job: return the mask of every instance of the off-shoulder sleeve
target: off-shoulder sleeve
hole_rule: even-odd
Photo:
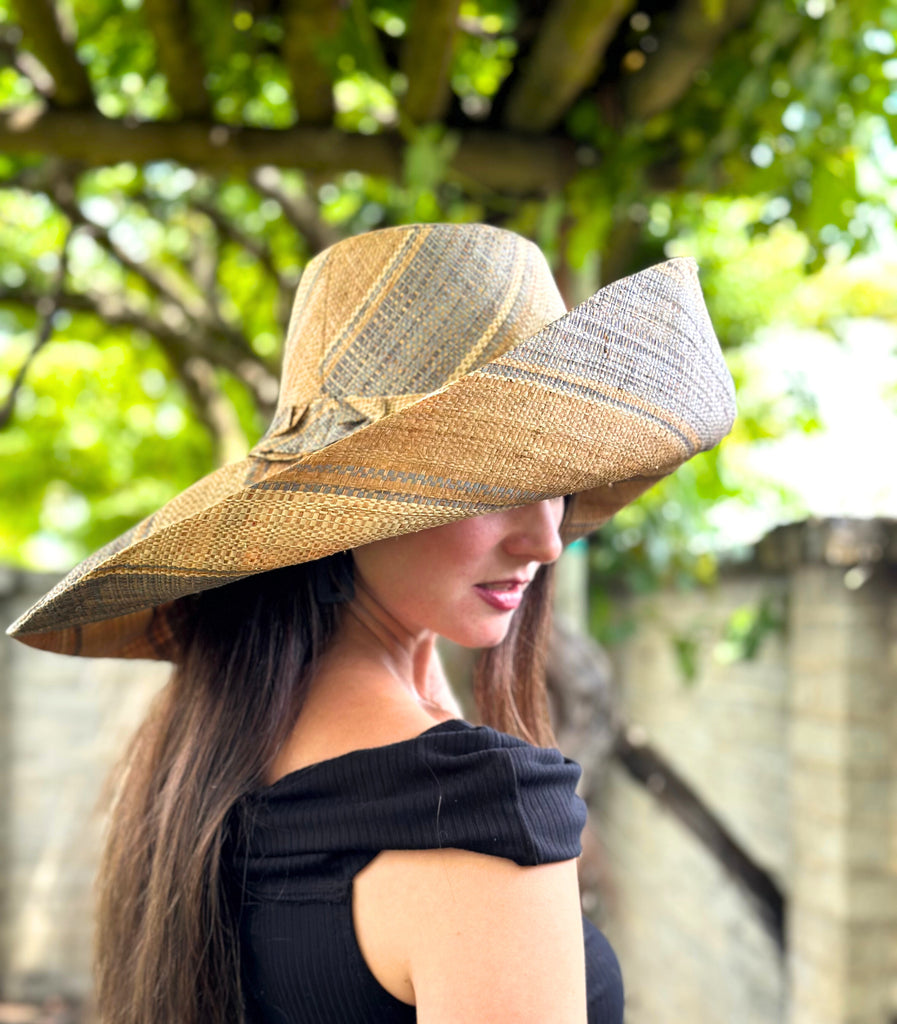
[[[453,847],[505,857],[525,866],[576,858],[581,851],[580,837],[585,821],[585,806],[574,791],[581,772],[577,764],[564,758],[558,750],[537,748],[490,729],[434,736],[419,752],[420,764],[414,803],[420,814],[415,823],[404,821],[401,831],[415,847]]]
[[[538,748],[493,729],[448,721],[413,739],[384,747],[358,751],[289,775],[254,799],[248,816],[250,860],[283,867],[312,856],[350,854],[368,859],[382,850],[457,848],[508,858],[524,866],[570,859],[580,854],[580,835],[585,822],[585,805],[574,792],[581,770],[557,750]]]

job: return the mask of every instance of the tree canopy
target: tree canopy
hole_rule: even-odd
[[[571,305],[605,282],[678,251],[699,252],[710,309],[724,346],[732,350],[776,314],[829,323],[848,312],[896,316],[886,282],[819,288],[824,266],[893,237],[897,3],[887,0],[335,0],[0,0],[0,359],[7,381],[0,393],[0,443],[5,485],[0,502],[0,558],[25,564],[64,565],[104,542],[219,462],[240,455],[263,429],[276,401],[279,354],[293,288],[308,257],[347,233],[414,220],[482,220],[520,230],[544,248]],[[647,543],[644,523],[654,515],[668,527],[657,535],[669,561],[679,544],[670,508],[713,502],[733,489],[713,454],[621,524],[606,563]],[[796,398],[775,409],[746,409],[738,430],[748,439],[813,416]],[[812,285],[817,300],[795,303]]]

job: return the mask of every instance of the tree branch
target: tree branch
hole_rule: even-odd
[[[0,26],[0,60],[11,66],[30,82],[37,94],[46,99],[50,99],[54,93],[55,85],[52,78],[42,64],[33,54],[18,49],[21,38],[21,31],[19,26]]]
[[[582,771],[581,795],[588,802],[599,787],[613,753],[617,724],[613,703],[612,669],[608,655],[598,643],[577,631],[559,615],[555,615],[546,666],[546,682],[552,710],[552,720],[560,748],[580,764]]]
[[[287,219],[293,226],[307,241],[312,252],[317,253],[340,240],[342,235],[321,218],[316,204],[306,196],[292,196],[287,192],[279,171],[274,167],[260,167],[250,174],[250,182],[259,193],[277,202],[281,207]]]
[[[174,328],[164,315],[158,317],[136,310],[120,301],[101,295],[62,290],[58,296],[58,308],[93,314],[110,326],[131,328],[143,331],[161,343],[167,352],[178,353],[181,360],[197,357],[231,372],[247,386],[260,413],[268,418],[274,413],[278,392],[278,381],[258,357],[233,351],[226,339],[193,324],[182,323],[180,328]],[[0,303],[20,305],[33,310],[46,302],[47,296],[27,286],[16,287],[2,286],[0,290]]]
[[[322,125],[329,124],[333,115],[333,74],[325,58],[326,50],[333,45],[341,29],[345,15],[341,5],[330,0],[283,0],[284,39],[282,46],[282,53],[291,82],[293,98],[301,124]]]
[[[195,42],[187,0],[143,0],[143,10],[149,27],[156,41],[159,66],[167,78],[170,97],[185,115],[193,117],[207,116],[210,112],[210,101],[204,83],[205,66],[202,54]]]
[[[620,22],[634,5],[634,0],[559,0],[548,6],[531,51],[524,61],[521,73],[510,93],[505,113],[505,122],[510,129],[534,133],[549,130],[558,123],[574,99],[597,75],[607,47],[614,35]]]
[[[248,354],[252,349],[240,330],[223,321],[216,308],[203,298],[189,295],[153,268],[133,258],[113,240],[107,228],[88,217],[79,206],[69,183],[65,181],[57,181],[52,189],[53,198],[72,223],[86,227],[97,242],[102,247],[126,269],[142,279],[161,298],[180,310],[186,319],[220,336],[226,337],[233,348]]]
[[[182,384],[196,415],[211,437],[215,446],[215,460],[219,465],[234,461],[245,456],[248,445],[233,407],[222,393],[216,382],[213,364],[197,356],[184,357],[183,351],[168,346],[166,342],[160,340],[160,345]]]
[[[461,0],[415,0],[411,12],[409,25],[401,52],[400,69],[408,78],[408,89],[403,102],[404,113],[416,124],[442,120],[450,98],[449,75]]]
[[[33,305],[41,318],[40,325],[36,332],[32,348],[13,380],[8,394],[0,410],[0,429],[4,428],[12,417],[17,396],[25,380],[28,371],[38,353],[53,334],[53,318],[61,304],[60,300],[63,292],[68,263],[69,244],[74,230],[70,229],[64,241],[60,255],[58,267],[50,294],[41,296]]]
[[[706,0],[684,0],[672,10],[665,30],[660,37],[657,52],[648,58],[643,68],[628,79],[622,92],[624,113],[628,119],[646,119],[672,107],[692,85],[695,72],[707,64],[724,38],[740,24],[749,18],[757,4],[757,0],[728,0],[722,13],[716,18],[711,16]]]
[[[107,228],[88,217],[77,202],[72,184],[66,179],[58,179],[52,182],[50,190],[53,199],[72,224],[86,228],[93,239],[127,270],[139,277],[159,296],[181,309],[188,318],[196,320],[209,320],[208,312],[197,299],[178,293],[172,284],[151,268],[133,258],[113,241]]]
[[[281,296],[291,300],[297,283],[287,279],[276,266],[269,247],[243,230],[227,217],[211,202],[196,198],[190,198],[191,205],[209,219],[221,235],[247,251],[260,263],[276,283]]]
[[[176,122],[135,122],[109,119],[94,111],[33,110],[27,117],[21,109],[0,117],[0,150],[6,153],[31,153],[50,154],[75,160],[90,167],[129,161],[139,164],[161,159],[175,160],[187,166],[230,172],[272,165],[327,174],[356,170],[395,179],[401,177],[403,142],[396,134],[367,135],[342,133],[336,129],[298,126],[290,129],[237,128],[189,118]],[[452,166],[485,188],[508,194],[539,194],[561,188],[576,172],[575,146],[565,139],[554,140],[549,147],[540,139],[510,134],[473,130],[462,133]]]
[[[179,260],[193,286],[202,296],[209,314],[217,325],[225,323],[221,308],[222,290],[219,281],[219,272],[222,254],[220,236],[216,226],[208,221],[205,230],[190,230],[191,242],[186,255]]]
[[[246,250],[260,263],[275,283],[277,291],[275,318],[283,331],[287,326],[297,281],[287,279],[278,269],[269,248],[260,241],[244,232],[218,210],[214,203],[196,199],[191,201],[193,206],[207,217],[219,235]]]
[[[60,23],[56,6],[49,0],[11,0],[16,19],[23,30],[26,40],[36,56],[55,82],[53,100],[60,107],[86,107],[92,104],[92,91],[86,71],[78,59]]]
[[[784,921],[784,895],[772,875],[756,862],[694,790],[648,741],[638,738],[636,729],[619,728],[614,753],[617,760],[635,780],[645,786],[660,804],[673,814],[713,855],[735,884],[746,893],[756,907],[760,918],[781,951],[785,948]]]

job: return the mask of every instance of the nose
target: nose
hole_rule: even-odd
[[[563,546],[560,534],[560,525],[563,517],[564,507],[563,498],[548,499],[510,510],[512,518],[512,528],[505,542],[506,551],[515,557],[522,557],[530,561],[548,563],[556,561],[562,552]]]

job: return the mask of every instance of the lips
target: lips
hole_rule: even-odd
[[[509,579],[505,580],[493,581],[475,585],[474,589],[483,600],[492,607],[502,611],[512,611],[519,607],[529,579]]]

